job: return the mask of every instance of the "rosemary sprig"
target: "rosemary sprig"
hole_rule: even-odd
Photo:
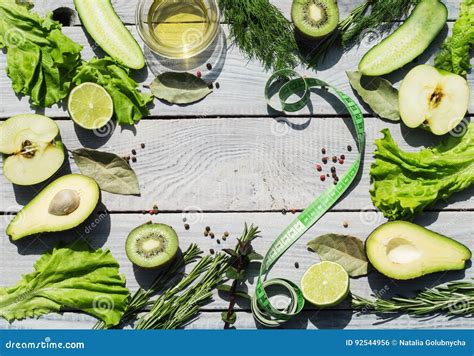
[[[180,271],[187,265],[194,262],[199,259],[202,252],[196,244],[191,244],[185,252],[174,260],[165,271],[158,276],[147,290],[140,288],[133,294],[128,303],[127,308],[122,317],[120,323],[117,327],[122,326],[127,323],[134,320],[140,312],[141,313],[146,308],[152,305],[151,298],[156,294],[162,290],[174,280],[181,275]],[[97,322],[93,329],[106,329],[105,324],[102,322]]]
[[[434,314],[444,314],[452,316],[470,316],[474,315],[474,282],[466,280],[448,283],[446,285],[424,290],[413,298],[408,298],[396,297],[385,300],[377,297],[373,300],[369,300],[358,296],[353,296],[352,304],[353,308],[360,310],[372,310],[379,313],[393,313],[402,312],[416,316],[420,316]]]
[[[225,284],[219,285],[218,290],[229,293],[229,305],[227,311],[222,312],[221,318],[225,323],[224,328],[226,329],[235,323],[237,316],[234,310],[235,304],[239,296],[248,299],[252,299],[246,292],[239,290],[246,280],[245,273],[247,268],[252,261],[260,260],[264,258],[253,250],[252,243],[259,235],[258,227],[251,225],[250,228],[245,223],[245,228],[234,249],[225,249],[223,250],[231,256],[230,266],[226,274],[229,280],[233,280],[231,285]]]
[[[365,35],[373,31],[386,32],[395,25],[395,22],[406,16],[412,7],[417,4],[420,0],[366,0],[351,11],[347,17],[340,21],[337,30],[322,40],[318,46],[310,53],[308,62],[310,66],[317,66],[327,53],[337,42],[341,42],[345,50],[350,48],[361,41]]]
[[[272,69],[276,70],[286,68],[293,68],[297,66],[299,62],[299,52],[297,43],[294,34],[294,29],[292,23],[287,19],[283,15],[278,8],[273,5],[267,0],[219,0],[219,5],[226,21],[229,25],[230,29],[230,36],[236,44],[250,60],[255,59],[259,60],[263,65],[266,70]]]
[[[141,318],[136,325],[136,329],[175,329],[182,326],[199,313],[199,308],[206,303],[212,298],[212,290],[222,283],[225,273],[229,266],[229,258],[222,254],[218,254],[213,258],[209,256],[204,257],[183,280],[174,287],[167,290],[156,299],[150,312]],[[198,280],[198,278],[204,273],[203,277]]]

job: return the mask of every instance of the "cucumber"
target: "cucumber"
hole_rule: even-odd
[[[448,13],[445,5],[438,0],[422,0],[415,8],[407,19],[398,29],[385,39],[366,53],[363,57],[358,66],[359,70],[363,75],[370,76],[378,76],[390,73],[410,62],[424,52],[442,29],[446,22]]]
[[[74,0],[74,4],[82,22],[87,31],[97,44],[110,56],[120,63],[127,67],[134,69],[141,69],[145,65],[145,61],[143,53],[140,47],[129,31],[115,12],[110,0]]]

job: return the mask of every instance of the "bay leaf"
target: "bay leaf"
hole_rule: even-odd
[[[74,160],[82,174],[95,179],[101,189],[110,193],[126,195],[140,195],[140,190],[138,180],[134,171],[124,159],[112,153],[83,148],[72,151]]]
[[[367,103],[373,112],[382,118],[393,121],[399,121],[400,117],[398,105],[398,90],[392,86],[390,82],[380,77],[369,77],[363,76],[359,71],[347,71],[346,73],[349,79],[351,86],[355,90],[365,103]]]
[[[150,89],[153,95],[158,98],[166,101],[172,104],[190,104],[201,100],[213,92],[209,88],[207,83],[202,79],[190,73],[165,72],[157,76],[150,85]]]
[[[355,237],[347,235],[327,234],[315,238],[307,244],[307,247],[318,254],[323,261],[330,261],[340,264],[347,272],[352,277],[358,277],[366,275],[368,271],[368,261],[365,253],[363,241]]]

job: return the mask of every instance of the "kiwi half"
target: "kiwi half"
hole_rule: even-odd
[[[319,38],[327,35],[336,29],[339,21],[339,10],[335,0],[294,0],[292,4],[291,14],[294,25],[302,34],[310,38]]]
[[[127,256],[131,262],[138,266],[145,268],[158,268],[163,266],[172,261],[177,254],[179,246],[178,237],[174,229],[168,225],[152,223],[148,223],[139,226],[131,231],[127,238],[125,247]]]

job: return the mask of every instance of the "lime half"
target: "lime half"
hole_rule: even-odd
[[[328,307],[339,304],[349,293],[349,276],[342,266],[333,262],[325,261],[311,266],[304,274],[301,281],[301,289],[306,300],[319,307]]]
[[[113,112],[113,102],[111,97],[103,87],[94,83],[86,82],[74,88],[69,95],[68,104],[68,111],[73,121],[80,126],[86,129],[98,129],[104,126],[112,118]]]

